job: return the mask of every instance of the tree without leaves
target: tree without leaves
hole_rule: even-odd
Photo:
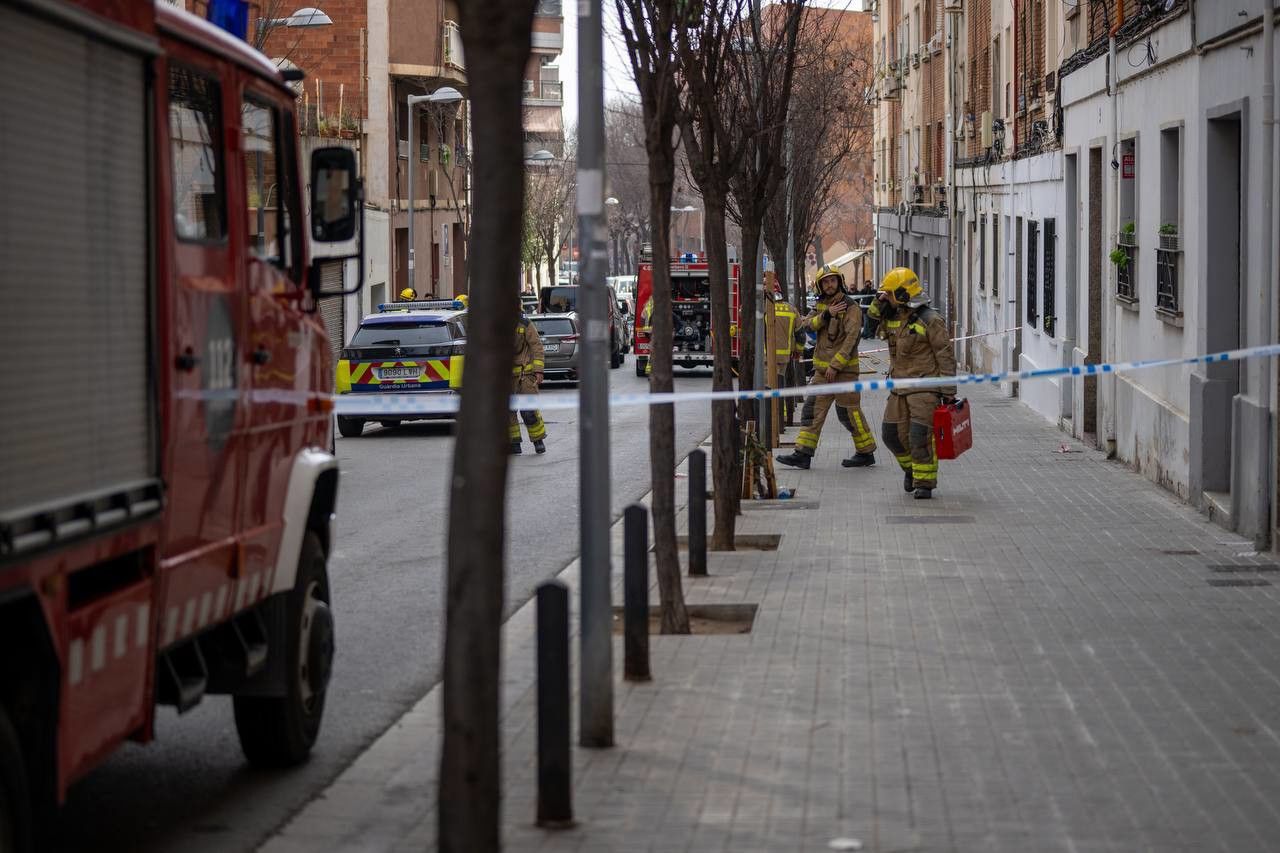
[[[838,200],[837,191],[859,157],[869,157],[874,109],[860,96],[873,80],[869,57],[839,41],[839,13],[810,8],[802,23],[788,124],[793,154],[790,172],[790,191],[792,198],[792,231],[796,252],[792,269],[779,276],[785,296],[801,302],[805,249],[814,239]],[[787,239],[786,192],[775,193],[765,217],[765,242],[774,257],[785,258]]]
[[[683,0],[614,0],[642,104],[643,135],[647,157],[649,219],[652,242],[651,391],[662,393],[673,391],[673,316],[668,239],[675,168],[675,132],[679,102],[679,65],[676,46],[677,12]],[[662,633],[690,633],[683,594],[675,530],[675,494],[674,407],[670,404],[650,406],[650,458],[656,571],[659,583]]]
[[[726,218],[730,182],[740,167],[748,149],[743,135],[733,131],[730,125],[745,120],[753,106],[749,97],[749,80],[733,52],[749,31],[744,25],[745,0],[688,0],[677,34],[681,76],[685,84],[678,120],[690,173],[701,192],[705,215],[704,226],[710,287],[713,337],[713,390],[733,390],[731,334],[723,334],[739,321],[731,316]],[[738,496],[738,426],[733,401],[715,401],[712,405],[713,447],[712,462],[715,516],[711,547],[716,550],[733,550]]]
[[[530,166],[526,183],[526,224],[528,235],[535,247],[535,257],[526,260],[527,264],[538,265],[545,259],[549,276],[553,275],[563,236],[563,223],[576,189],[576,163],[571,140],[566,140],[565,156],[544,165]]]
[[[509,189],[521,185],[523,173],[522,78],[530,48],[535,0],[508,0],[502,3],[462,3],[460,8],[475,131],[474,240],[486,249],[474,255],[468,330],[467,382],[462,394],[452,475],[448,541],[447,601],[443,680],[443,741],[437,796],[440,851],[455,853],[500,849],[500,626],[503,601],[508,408],[518,309],[514,285],[519,277],[523,198]]]
[[[742,230],[742,260],[739,286],[741,310],[739,387],[745,389],[753,388],[756,341],[756,292],[760,262],[759,245],[765,215],[777,191],[785,168],[781,158],[797,51],[797,39],[805,11],[803,0],[769,6],[768,20],[762,21],[752,14],[750,36],[757,50],[749,54],[737,50],[730,54],[730,61],[741,68],[736,77],[748,81],[754,106],[748,120],[727,123],[727,128],[741,135],[746,151],[738,171],[730,178],[729,214]],[[752,402],[743,401],[743,412],[755,407]],[[766,353],[766,364],[773,357]]]
[[[638,257],[638,246],[649,239],[650,194],[645,142],[645,123],[642,105],[631,100],[617,99],[606,107],[606,145],[609,194],[619,202],[608,210],[610,233],[615,242],[614,251],[617,274],[635,274]]]

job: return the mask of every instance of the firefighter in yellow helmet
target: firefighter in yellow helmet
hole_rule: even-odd
[[[416,291],[412,288],[406,287],[399,294],[401,301],[413,301],[417,299]]]
[[[890,379],[956,375],[956,363],[946,321],[939,312],[931,307],[915,273],[908,268],[900,267],[889,271],[882,281],[871,313],[880,323],[880,333],[888,342],[890,354]],[[938,462],[933,437],[933,413],[940,400],[947,402],[953,401],[957,390],[953,385],[928,389],[892,389],[886,405],[882,426],[882,437],[904,471],[904,489],[918,499],[929,499],[937,485]]]
[[[875,441],[860,407],[860,393],[823,394],[820,385],[857,380],[859,370],[857,349],[862,329],[862,313],[855,300],[846,293],[843,276],[836,267],[828,265],[819,270],[815,282],[818,299],[813,310],[803,321],[817,336],[814,358],[814,373],[810,383],[814,398],[814,411],[811,423],[805,424],[796,439],[796,451],[776,457],[781,464],[807,469],[816,450],[828,410],[835,403],[838,418],[852,436],[855,454],[841,463],[846,467],[866,467],[874,464]]]
[[[461,303],[464,309],[468,308],[469,304],[469,294],[460,294],[454,300]]]
[[[641,334],[645,335],[649,340],[650,355],[645,359],[644,376],[651,376],[652,372],[652,317],[654,302],[652,292],[641,313],[640,324],[636,331]]]
[[[784,297],[775,280],[774,288],[771,292],[774,308],[773,324],[774,336],[774,349],[771,358],[778,388],[787,387],[788,372],[797,346],[796,341],[797,328],[800,318],[798,312]],[[794,400],[789,397],[782,397],[780,409],[783,419],[790,420]]]
[[[544,349],[537,328],[522,312],[516,328],[516,352],[513,374],[512,390],[514,394],[536,395],[544,377]],[[535,409],[519,411],[519,419],[523,421],[530,440],[536,453],[541,454],[546,452],[545,440],[547,432],[545,424],[539,411]],[[516,455],[522,452],[521,430],[516,410],[511,410],[509,417],[510,454]]]

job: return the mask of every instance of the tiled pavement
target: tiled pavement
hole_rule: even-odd
[[[870,470],[845,470],[837,462],[852,448],[832,418],[812,471],[779,474],[817,509],[746,512],[739,531],[782,533],[780,551],[711,555],[711,577],[684,582],[690,602],[755,602],[760,609],[749,636],[652,637],[653,683],[621,683],[621,645],[615,643],[617,748],[574,751],[576,829],[551,833],[534,827],[533,613],[526,607],[506,625],[504,836],[507,850],[590,851],[825,851],[835,838],[858,838],[866,851],[1280,850],[1280,599],[1277,586],[1212,586],[1208,581],[1280,582],[1273,563],[1139,476],[1075,443],[1015,402],[979,389],[973,393],[976,445],[960,461],[943,463],[939,490],[931,503],[911,500],[888,453]],[[439,740],[437,689],[265,846],[265,850],[419,850],[434,848],[434,784]],[[865,406],[877,430],[880,399]],[[576,564],[562,577],[576,587]]]

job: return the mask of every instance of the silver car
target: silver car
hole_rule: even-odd
[[[578,314],[570,312],[564,313],[534,315],[529,318],[533,323],[538,331],[544,347],[544,376],[547,381],[578,381],[579,349],[579,337]]]

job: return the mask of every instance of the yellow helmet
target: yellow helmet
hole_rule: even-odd
[[[831,276],[836,277],[839,283],[840,290],[845,290],[845,281],[842,273],[835,265],[827,264],[820,268],[817,273],[814,280],[814,288],[821,296],[821,283],[824,278]]]
[[[913,271],[905,267],[898,267],[889,271],[884,277],[880,286],[879,291],[885,294],[891,303],[895,305],[910,307],[916,307],[925,303],[927,299],[916,275]]]
[[[468,294],[462,294],[455,297],[455,301],[460,302],[464,307],[464,308],[468,307],[469,299]]]
[[[416,291],[412,288],[407,287],[401,291],[399,295],[401,300],[406,301],[413,301],[417,299]]]

